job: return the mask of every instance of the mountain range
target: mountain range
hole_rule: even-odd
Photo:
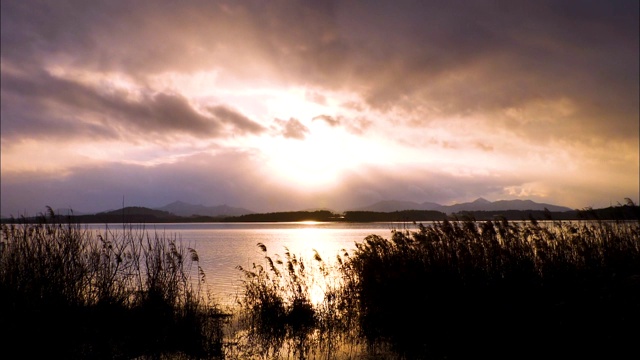
[[[56,209],[55,214],[60,217],[73,216],[78,222],[97,223],[127,222],[132,223],[193,222],[210,222],[219,221],[244,222],[305,221],[303,220],[360,222],[381,221],[439,221],[446,218],[457,219],[461,216],[468,216],[479,221],[492,220],[498,217],[513,220],[524,220],[528,219],[547,220],[607,219],[618,220],[640,219],[640,208],[628,199],[627,204],[598,209],[588,207],[581,210],[545,203],[539,203],[529,200],[502,200],[493,202],[480,198],[475,201],[451,205],[442,205],[430,202],[419,203],[406,201],[381,201],[368,206],[352,209],[339,213],[326,209],[318,210],[258,213],[242,208],[232,207],[227,205],[209,206],[191,204],[179,201],[154,209],[136,206],[90,214],[83,214],[63,208]],[[13,222],[13,218],[1,218],[0,223]]]
[[[528,210],[548,210],[552,212],[561,212],[575,210],[567,207],[543,203],[539,203],[529,200],[501,200],[492,202],[483,198],[479,198],[474,201],[451,205],[443,205],[431,202],[418,203],[409,201],[399,201],[395,200],[381,201],[371,205],[350,210],[352,211],[390,212],[408,210],[432,210],[450,214],[456,213],[462,211],[496,211],[519,210],[525,211]]]
[[[350,211],[358,211],[391,212],[409,210],[430,210],[442,212],[446,214],[451,214],[463,211],[479,211],[536,210],[542,211],[546,209],[552,212],[562,212],[576,210],[567,207],[544,203],[540,203],[529,200],[500,200],[492,202],[483,198],[479,198],[474,201],[450,205],[443,205],[432,202],[416,203],[418,202],[392,200],[382,201],[366,206],[347,210]],[[224,205],[212,206],[196,205],[180,201],[176,201],[167,205],[154,209],[168,212],[175,215],[188,217],[193,215],[218,217],[225,216],[240,216],[250,214],[255,214],[256,212],[245,208],[235,207]]]
[[[443,205],[432,202],[416,203],[418,202],[391,200],[380,201],[370,205],[346,210],[350,211],[391,212],[410,210],[429,210],[438,211],[447,214],[451,214],[463,211],[477,211],[538,210],[542,211],[546,209],[552,212],[562,212],[576,210],[567,207],[544,203],[539,203],[529,200],[501,200],[492,202],[483,198],[479,198],[474,201],[450,205]],[[176,201],[161,207],[151,208],[156,210],[182,217],[202,216],[215,217],[229,217],[256,214],[256,212],[245,208],[226,205],[208,206],[200,204],[193,204],[181,201]],[[63,215],[88,215],[87,213],[73,212],[69,209],[57,209],[55,213]],[[323,209],[307,209],[306,211],[331,210],[322,208]],[[108,213],[109,209],[100,213]]]

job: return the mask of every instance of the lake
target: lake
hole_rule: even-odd
[[[327,264],[335,263],[336,256],[343,253],[343,249],[351,253],[355,248],[355,243],[363,241],[367,235],[375,234],[389,239],[393,229],[414,230],[418,226],[407,223],[351,223],[329,222],[291,222],[287,223],[189,223],[129,224],[125,226],[140,230],[145,230],[150,235],[158,234],[162,237],[176,239],[176,243],[188,248],[195,249],[199,257],[199,263],[207,278],[207,283],[219,304],[233,306],[236,296],[242,292],[242,272],[235,267],[240,266],[246,269],[251,269],[253,263],[264,265],[264,254],[256,244],[261,243],[267,247],[267,253],[275,262],[276,254],[282,257],[287,249],[308,264],[313,262],[315,249]],[[122,231],[123,226],[119,224],[88,224],[88,228],[102,234],[106,230],[115,232]]]

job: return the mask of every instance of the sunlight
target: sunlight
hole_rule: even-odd
[[[390,161],[394,155],[392,149],[381,146],[378,140],[363,137],[352,134],[339,127],[332,127],[322,122],[315,121],[307,123],[309,131],[304,140],[290,139],[268,139],[267,143],[260,147],[269,160],[268,164],[274,174],[291,185],[301,189],[311,189],[325,186],[340,185],[336,183],[345,172],[358,166],[370,164],[383,164]]]
[[[293,244],[291,249],[293,253],[304,254],[304,263],[311,266],[307,268],[311,271],[313,280],[309,285],[309,299],[315,305],[322,303],[325,295],[325,290],[327,287],[327,281],[331,282],[333,280],[322,275],[320,267],[325,266],[327,267],[331,265],[331,261],[339,251],[343,244],[328,240],[328,233],[333,230],[318,228],[316,225],[320,222],[309,221],[299,222],[306,225],[304,228],[296,229],[297,244]],[[316,252],[319,258],[315,258]]]
[[[295,118],[302,121],[310,119],[319,114],[329,111],[333,111],[330,106],[311,101],[306,97],[306,90],[302,88],[290,89],[285,90],[277,89],[272,89],[270,92],[271,97],[265,102],[271,116],[283,119]]]
[[[305,225],[316,225],[321,223],[321,222],[313,220],[304,220],[306,221],[301,221],[297,222],[297,223]]]

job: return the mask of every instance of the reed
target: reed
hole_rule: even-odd
[[[258,242],[258,246],[264,254],[264,264],[253,264],[251,269],[237,268],[244,273],[243,296],[238,299],[239,330],[235,334],[236,351],[228,353],[232,358],[279,359],[345,359],[354,356],[362,351],[360,337],[352,330],[356,325],[349,299],[345,295],[338,266],[325,262],[316,251],[312,260],[308,261],[293,254],[286,248],[283,257],[277,254],[269,256],[265,245]],[[342,258],[337,255],[337,263],[342,265]]]
[[[640,222],[572,221],[475,221],[471,219],[417,224],[417,230],[393,230],[389,239],[372,235],[357,243],[354,252],[341,251],[332,262],[325,262],[318,253],[306,260],[286,250],[283,256],[269,254],[264,244],[257,244],[264,255],[263,262],[248,269],[237,267],[244,274],[243,293],[233,314],[221,310],[208,290],[197,252],[175,238],[124,225],[122,231],[109,230],[96,234],[71,221],[61,222],[51,209],[36,222],[3,224],[0,245],[0,325],[3,350],[26,358],[57,357],[75,359],[462,359],[481,357],[506,358],[597,356],[614,360],[635,349],[640,329]]]
[[[631,348],[640,333],[634,325],[640,318],[640,224],[624,222],[546,222],[477,221],[439,221],[431,226],[420,226],[417,232],[394,232],[390,240],[371,235],[359,244],[347,267],[352,275],[346,285],[355,299],[361,334],[370,344],[387,343],[402,358],[467,358],[485,355],[497,358],[540,356],[572,356],[598,354],[607,358],[615,358]]]
[[[249,270],[240,268],[245,274],[244,297],[240,304],[245,316],[247,347],[256,350],[252,358],[309,359],[463,359],[480,357],[505,358],[600,356],[606,358],[618,358],[633,348],[640,333],[636,326],[640,318],[640,222],[570,222],[546,221],[509,222],[505,220],[478,222],[467,219],[462,221],[444,221],[425,226],[419,224],[416,231],[393,231],[389,240],[372,234],[356,245],[355,252],[339,254],[334,265],[327,266],[318,255],[314,272],[306,263],[287,252],[282,260],[269,257],[263,244],[257,244],[265,254],[264,266],[256,264]],[[321,301],[310,301],[310,284],[321,285],[324,296]]]
[[[197,251],[184,247],[175,239],[128,226],[117,232],[106,229],[103,233],[96,235],[77,224],[60,222],[50,208],[36,223],[16,222],[2,225],[2,239],[0,245],[0,320],[3,351],[25,358],[109,359],[154,358],[179,355],[188,358],[212,358],[222,356],[222,333],[225,317],[206,291],[204,274],[198,263]]]

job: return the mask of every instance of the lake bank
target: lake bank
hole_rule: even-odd
[[[200,215],[186,216],[179,216],[169,212],[141,207],[126,207],[122,209],[97,214],[75,215],[71,212],[64,214],[53,214],[53,212],[36,216],[22,217],[18,219],[8,218],[0,218],[0,223],[8,223],[18,221],[36,222],[44,216],[54,217],[58,221],[70,221],[78,223],[110,223],[197,223],[220,222],[296,222],[307,221],[348,223],[385,222],[413,222],[470,220],[479,221],[489,221],[505,219],[513,221],[578,220],[640,220],[640,206],[627,204],[598,209],[587,209],[568,211],[523,210],[481,211],[465,211],[449,214],[437,211],[423,210],[408,210],[388,212],[360,211],[348,211],[341,213],[335,213],[327,210],[309,211],[296,211],[261,213],[255,213],[238,216],[204,216]]]

